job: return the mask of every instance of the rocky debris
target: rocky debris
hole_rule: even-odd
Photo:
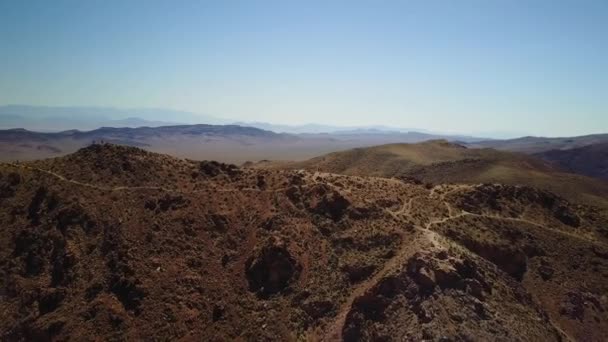
[[[549,326],[543,312],[536,308],[508,317],[495,315],[497,310],[501,310],[490,297],[494,299],[508,294],[515,289],[505,290],[503,283],[496,288],[490,285],[489,275],[480,271],[482,266],[469,258],[440,252],[418,252],[409,259],[401,272],[384,277],[374,286],[355,300],[346,318],[342,331],[342,336],[345,341],[376,340],[391,340],[397,336],[406,340],[421,340],[425,339],[442,341],[461,340],[485,340],[493,338],[511,340],[534,334],[538,338],[542,337],[547,340],[559,340],[557,332]],[[505,326],[507,318],[519,325],[524,313],[536,331],[514,331]],[[470,324],[474,324],[475,329],[467,329]]]
[[[127,241],[124,236],[124,233],[120,226],[108,225],[104,227],[103,238],[100,251],[105,257],[106,275],[107,292],[113,293],[122,305],[125,311],[134,313],[137,316],[141,311],[141,305],[143,300],[146,296],[146,292],[132,264]]]
[[[219,321],[220,320],[224,317],[225,312],[225,308],[224,305],[220,304],[216,304],[213,306],[212,315],[212,321],[215,322]]]
[[[541,259],[541,263],[539,267],[538,268],[538,273],[544,281],[551,279],[553,276],[555,272],[554,268],[551,265],[546,259]]]
[[[264,297],[285,291],[299,276],[302,267],[284,246],[276,245],[265,245],[260,251],[248,258],[245,267],[245,272],[250,291],[255,292]]]
[[[171,195],[167,194],[157,200],[157,205],[158,210],[162,211],[173,210],[187,206],[189,203],[188,199],[187,201],[184,197],[180,195]]]
[[[81,205],[77,204],[70,204],[58,210],[55,218],[57,222],[57,227],[64,235],[70,226],[71,227],[77,226],[83,229],[86,233],[90,233],[96,228],[96,224],[94,220],[90,218],[85,209]]]
[[[292,185],[297,186],[301,186],[305,183],[304,179],[303,174],[302,172],[297,171],[293,174],[292,174],[289,180],[289,184]]]
[[[374,205],[367,206],[351,206],[348,211],[348,216],[350,219],[357,220],[370,219],[377,218],[383,215],[383,211],[382,208]]]
[[[383,322],[386,318],[385,312],[394,300],[395,296],[404,296],[408,300],[413,300],[416,295],[417,289],[410,279],[402,276],[390,276],[382,279],[378,284],[354,301],[351,310],[348,312],[342,332],[343,338],[346,341],[370,340],[373,336],[373,330],[370,334],[366,332],[366,327],[369,326],[369,322]]]
[[[34,226],[40,224],[40,218],[45,208],[43,205],[47,198],[48,192],[47,187],[41,186],[36,191],[29,204],[28,209],[28,217],[30,221]]]
[[[258,175],[256,178],[256,185],[259,189],[263,190],[267,188],[266,187],[267,183],[265,178],[264,175]]]
[[[39,310],[40,315],[44,315],[57,309],[66,296],[66,292],[65,289],[43,289],[38,300],[38,304]]]
[[[567,317],[571,319],[582,321],[584,317],[585,309],[585,304],[584,299],[581,293],[575,292],[568,292],[565,297],[561,304],[560,309],[560,314]]]
[[[467,292],[482,301],[484,297],[484,293],[491,292],[491,287],[486,281],[482,275],[477,272],[477,266],[470,259],[460,260],[449,257],[444,257],[445,250],[436,254],[426,255],[418,253],[408,260],[407,267],[407,273],[419,286],[421,293],[426,294],[434,293],[435,286],[443,290],[448,289],[455,289]]]
[[[132,276],[124,277],[125,276],[112,275],[109,280],[110,286],[109,288],[111,292],[115,294],[118,299],[127,311],[132,311],[136,314],[140,314],[140,309],[141,303],[145,296],[145,291],[141,288],[141,284],[139,280]]]
[[[491,261],[508,274],[519,281],[523,280],[523,276],[527,271],[527,267],[528,257],[524,252],[518,249],[514,249],[503,246],[496,246],[496,248],[488,249],[489,250],[482,249],[479,254],[483,257]]]
[[[580,219],[567,205],[563,204],[559,204],[551,208],[555,218],[566,225],[570,226],[575,228],[580,226]]]
[[[300,188],[296,186],[290,186],[285,192],[286,195],[292,203],[293,203],[297,206],[301,204],[302,198],[302,194]]]
[[[308,191],[308,208],[311,212],[328,217],[335,221],[339,221],[344,215],[351,204],[351,202],[344,196],[337,191],[332,189],[328,185],[322,184],[318,184]]]
[[[20,184],[21,182],[21,176],[16,172],[10,172],[4,177],[3,182],[4,183],[9,185],[10,186],[15,186]]]
[[[490,286],[484,281],[476,270],[476,265],[469,260],[460,260],[446,256],[444,251],[437,253],[416,253],[407,261],[404,272],[386,277],[379,281],[377,285],[360,297],[356,299],[347,317],[343,330],[343,336],[346,341],[370,340],[378,337],[370,322],[377,322],[383,324],[387,319],[387,313],[393,305],[406,305],[412,313],[414,313],[419,324],[427,324],[434,320],[435,316],[431,307],[425,302],[438,293],[452,289],[467,293],[483,300],[483,294],[491,292]]]
[[[594,316],[598,313],[604,313],[606,310],[602,304],[602,301],[595,295],[589,292],[575,291],[568,291],[566,294],[561,303],[559,312],[561,315],[573,320],[584,321],[586,313]]]
[[[165,194],[164,196],[154,199],[150,199],[146,200],[144,207],[149,210],[154,211],[157,213],[161,212],[165,212],[169,210],[176,210],[185,207],[189,205],[189,201],[181,195],[175,195]]]
[[[58,209],[57,204],[45,206],[45,210],[41,208],[46,196],[46,191],[44,196],[39,195],[43,192],[39,189],[36,193],[36,209],[29,212],[30,219],[34,219],[31,227],[25,227],[16,234],[13,240],[14,248],[12,253],[15,263],[21,264],[22,274],[28,277],[35,277],[49,270],[51,286],[66,285],[74,278],[73,267],[79,262],[76,256],[68,247],[68,241],[70,234],[78,234],[79,230],[87,234],[96,226],[95,222],[86,215],[82,209],[76,205],[67,205]],[[49,220],[41,222],[40,218],[41,210],[48,211]],[[69,227],[74,227],[74,232],[69,231]],[[53,201],[60,202],[55,198]]]
[[[433,292],[437,283],[435,272],[429,269],[429,265],[426,260],[419,255],[416,255],[408,261],[407,267],[407,271],[414,281],[419,285],[421,290],[425,293],[429,294]]]
[[[219,214],[212,214],[207,216],[207,223],[205,226],[207,230],[215,232],[222,233],[226,232],[229,228],[229,220],[226,216]]]
[[[356,264],[352,265],[345,265],[342,267],[342,271],[345,272],[348,278],[351,283],[356,283],[361,281],[371,276],[376,270],[378,266],[372,265],[365,265]]]
[[[354,250],[358,252],[368,252],[374,250],[379,250],[394,251],[399,244],[401,243],[402,239],[400,235],[396,233],[391,233],[387,234],[383,233],[377,233],[370,236],[348,232],[347,233],[337,234],[331,237],[330,243],[339,251],[346,250]]]
[[[314,320],[317,320],[321,318],[329,315],[335,308],[335,304],[331,301],[322,299],[308,298],[302,302],[301,307],[304,312]]]
[[[5,175],[0,174],[0,200],[3,198],[8,198],[14,196],[17,187],[21,182],[21,176],[15,172],[11,172]]]
[[[264,221],[262,224],[262,228],[268,231],[275,231],[280,230],[281,227],[284,223],[282,217],[278,216],[273,216]]]
[[[241,172],[237,166],[232,164],[226,164],[215,161],[202,161],[199,165],[200,172],[204,175],[211,178],[216,177],[222,174],[226,175],[229,177],[233,177],[237,175]]]
[[[423,185],[423,181],[416,177],[409,175],[405,174],[407,175],[396,175],[395,178],[407,184]]]
[[[503,271],[511,276],[516,280],[521,281],[528,268],[528,257],[526,253],[516,246],[496,242],[476,240],[474,237],[452,230],[448,230],[446,236],[459,242],[473,252],[497,265]]]
[[[32,318],[24,320],[17,326],[2,335],[3,340],[12,341],[24,340],[29,341],[50,341],[55,339],[57,335],[61,332],[66,323],[65,319],[52,319],[44,324]]]
[[[606,247],[601,246],[597,245],[594,245],[591,247],[594,254],[594,255],[602,259],[608,259],[608,248]]]

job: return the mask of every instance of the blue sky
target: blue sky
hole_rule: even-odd
[[[286,124],[319,123],[337,125],[387,125],[463,133],[508,132],[554,136],[608,132],[608,1],[506,1],[490,0],[468,1],[188,1],[109,1],[21,1],[0,0],[0,104],[18,104],[72,106],[159,107],[185,110],[242,121],[262,121]]]

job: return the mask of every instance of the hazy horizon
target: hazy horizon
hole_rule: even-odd
[[[608,3],[603,1],[576,1],[500,2],[470,1],[383,2],[285,3],[276,1],[216,3],[209,2],[127,1],[88,2],[74,1],[41,2],[22,1],[0,3],[0,48],[5,53],[0,68],[0,105],[19,104],[38,106],[86,106],[121,108],[165,108],[203,114],[225,120],[248,122],[265,122],[279,125],[382,126],[411,128],[456,134],[505,133],[509,135],[572,136],[608,132],[608,44],[604,43],[608,28]]]
[[[55,132],[74,129],[79,130],[90,130],[114,123],[119,125],[109,127],[141,127],[137,125],[129,124],[131,119],[135,124],[140,121],[158,126],[207,124],[214,125],[236,125],[256,127],[281,133],[330,133],[343,131],[364,130],[375,130],[387,132],[415,132],[451,136],[465,136],[494,139],[509,139],[533,135],[523,131],[518,132],[501,130],[487,131],[443,131],[430,128],[394,126],[387,124],[355,125],[350,126],[325,124],[317,122],[307,122],[300,124],[279,123],[256,120],[247,121],[166,108],[91,106],[53,106],[43,105],[37,106],[21,104],[0,104],[0,129],[24,128],[28,130],[43,132]],[[29,127],[34,123],[34,128],[6,124],[14,121],[27,123]],[[53,123],[62,128],[44,127],[48,123]],[[580,134],[579,136],[601,134],[606,132]],[[70,122],[86,125],[83,127],[78,125],[70,126]],[[551,138],[558,137],[572,137],[570,136],[547,136],[541,136]],[[79,116],[75,118],[77,112]]]
[[[344,126],[345,125],[332,125],[316,122],[309,122],[301,124],[285,124],[255,120],[245,121],[237,119],[225,118],[205,114],[176,110],[169,108],[122,107],[94,106],[36,106],[20,104],[0,104],[0,129],[23,128],[36,131],[57,131],[75,129],[84,129],[80,126],[65,126],[71,122],[82,124],[86,123],[84,130],[102,127],[94,123],[101,123],[108,124],[131,120],[141,120],[158,125],[204,124],[221,125],[247,125],[278,132],[295,133],[327,133],[360,129],[369,130],[394,131],[404,132],[408,131],[433,134],[461,136],[472,136],[498,139],[519,137],[529,135],[525,132],[489,131],[469,131],[465,132],[455,131],[441,131],[430,128],[393,126],[385,124]],[[19,123],[34,124],[35,128],[23,127],[18,124],[8,125],[1,119],[9,115],[23,120],[15,120]],[[63,128],[43,126],[51,121]],[[65,123],[56,119],[66,119]],[[73,117],[77,112],[80,117]]]

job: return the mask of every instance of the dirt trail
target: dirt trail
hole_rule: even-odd
[[[61,181],[85,187],[103,191],[126,191],[149,190],[163,191],[170,193],[178,193],[182,194],[199,193],[210,191],[212,189],[192,190],[184,190],[172,189],[156,186],[125,186],[107,187],[79,181],[67,178],[62,175],[49,170],[11,163],[4,163],[7,165],[25,170],[36,172],[40,172],[53,177]],[[253,188],[214,188],[213,191],[222,192],[283,192],[289,188],[285,187],[283,188],[271,189],[269,190]]]
[[[336,341],[342,340],[342,332],[347,316],[350,311],[355,300],[364,294],[392,272],[402,267],[405,263],[407,259],[413,252],[411,242],[403,238],[405,233],[401,232],[403,244],[400,247],[398,253],[386,263],[382,269],[376,273],[369,279],[359,284],[342,305],[341,305],[335,318],[328,326],[324,333],[319,336],[318,330],[309,335],[309,340]],[[597,242],[563,231],[552,229],[532,221],[522,218],[504,217],[497,215],[479,214],[463,211],[457,214],[453,214],[454,208],[446,201],[444,201],[448,211],[448,216],[439,218],[434,218],[421,227],[416,225],[416,230],[424,233],[424,235],[434,247],[441,247],[441,242],[436,238],[441,236],[430,228],[434,225],[441,224],[467,216],[471,216],[528,223],[537,227],[578,239],[597,244]],[[402,205],[401,209],[394,211],[386,210],[394,217],[400,219],[409,215],[414,198],[412,197]],[[572,339],[552,322],[551,322],[567,339]],[[451,191],[463,189],[459,187]]]
[[[484,214],[477,214],[465,211],[460,212],[462,213],[448,217],[449,219],[453,219],[466,216],[472,216],[476,217],[510,221],[525,223],[529,224],[542,229],[546,230],[572,238],[585,241],[592,244],[599,245],[604,245],[599,242],[581,235],[572,233],[557,229],[553,229],[546,226],[530,220],[524,218],[510,217],[506,217],[498,215]],[[448,220],[444,220],[443,222],[430,222],[427,226],[427,230],[434,224],[443,223]]]

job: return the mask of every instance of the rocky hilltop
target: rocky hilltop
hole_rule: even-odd
[[[296,170],[241,169],[236,166],[207,161],[197,162],[147,152],[133,147],[93,145],[65,157],[0,166],[0,334],[2,340],[167,340],[171,339],[222,340],[456,340],[601,341],[608,335],[608,216],[602,209],[570,202],[550,192],[530,187],[492,184],[420,184],[405,180],[352,176]]]

